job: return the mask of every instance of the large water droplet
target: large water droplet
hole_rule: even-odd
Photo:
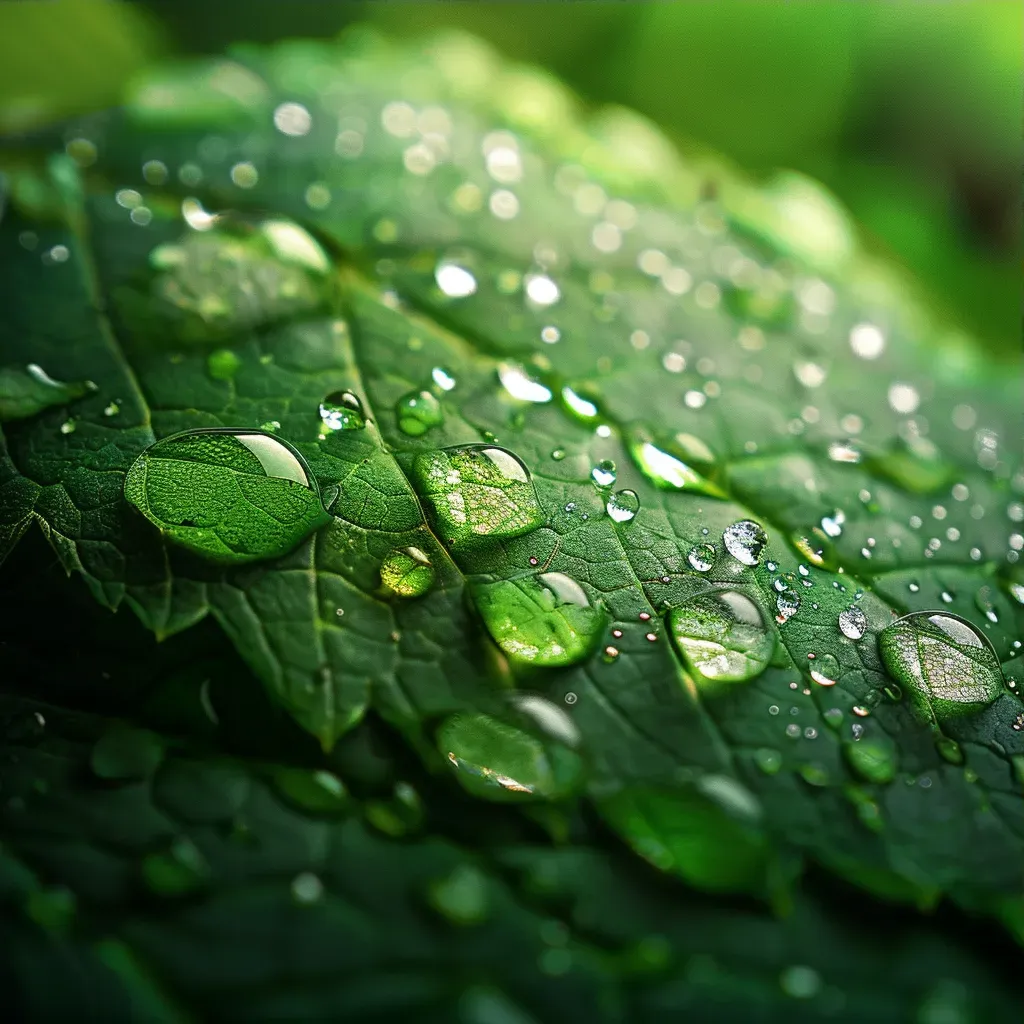
[[[433,514],[442,537],[452,543],[470,542],[481,537],[512,537],[528,533],[542,524],[544,517],[529,471],[517,456],[504,448],[483,444],[472,444],[436,450],[419,455],[413,465],[412,475],[414,484]]]
[[[185,234],[177,242],[160,244],[149,255],[151,275],[147,291],[126,289],[117,296],[124,316],[147,338],[157,333],[176,343],[207,343],[227,340],[251,329],[326,308],[331,292],[328,256],[310,234],[298,225],[279,218],[256,224],[239,221]]]
[[[678,649],[691,670],[701,678],[711,681],[748,681],[760,674],[768,664],[775,648],[775,638],[759,606],[750,598],[739,591],[721,590],[702,594],[671,610],[668,616],[668,628]]]
[[[606,506],[607,515],[616,523],[623,523],[631,521],[639,511],[640,505],[640,499],[636,492],[630,489],[626,489],[616,492],[607,499]]]
[[[492,582],[474,581],[471,585],[471,594],[489,633],[502,650],[514,661],[548,667],[568,666],[583,660],[594,650],[607,623],[607,616],[602,606],[593,604],[578,583],[562,573],[543,573],[536,575]]]
[[[687,558],[689,565],[695,570],[699,572],[705,572],[710,570],[714,563],[717,553],[714,545],[707,543],[702,543],[692,547],[688,553]]]
[[[1004,682],[998,659],[988,640],[970,622],[949,613],[924,611],[906,615],[884,629],[879,638],[880,653],[888,669],[899,682],[930,707],[934,714],[941,717],[975,711],[991,703],[1004,691]]]
[[[408,436],[420,436],[433,427],[441,425],[444,419],[442,407],[438,399],[428,390],[408,392],[397,401],[395,411],[399,427]]]
[[[262,432],[201,429],[173,435],[154,443],[141,453],[129,470],[124,483],[125,498],[161,530],[167,539],[218,562],[240,563],[284,554],[330,518],[322,506],[317,486],[299,454],[282,440]]]
[[[567,747],[552,740],[545,741],[507,723],[483,714],[458,714],[447,719],[438,730],[437,745],[441,753],[456,770],[459,781],[470,793],[494,800],[525,799],[532,797],[555,798],[569,794],[581,780],[582,764],[578,755]]]
[[[325,428],[332,431],[343,430],[360,429],[364,427],[366,422],[362,404],[357,395],[350,391],[343,390],[333,392],[324,398],[319,405],[319,414]]]
[[[427,555],[418,548],[410,547],[400,550],[394,550],[387,555],[381,565],[380,572],[382,583],[397,595],[408,598],[421,596],[430,590],[436,580],[436,573]]]
[[[852,640],[858,640],[862,638],[867,629],[868,624],[866,614],[858,607],[852,606],[840,612],[838,619],[838,626],[843,635]]]
[[[768,540],[767,535],[762,527],[756,522],[749,520],[741,520],[727,527],[723,533],[723,541],[728,553],[744,565],[751,566],[757,565],[762,551]]]

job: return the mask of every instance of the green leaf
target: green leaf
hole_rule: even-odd
[[[552,835],[565,835],[577,786],[619,837],[661,868],[709,889],[747,889],[784,902],[792,864],[806,858],[882,897],[923,902],[945,893],[963,907],[1011,921],[1024,887],[1024,802],[1014,768],[1024,751],[1020,690],[1022,499],[1017,377],[921,308],[897,273],[859,253],[846,217],[811,182],[782,178],[763,191],[723,171],[714,199],[658,132],[624,114],[589,116],[548,77],[504,66],[476,42],[445,37],[408,50],[357,32],[336,43],[240,49],[229,61],[154,72],[117,111],[75,127],[98,155],[81,175],[62,154],[36,172],[54,201],[40,206],[12,191],[0,228],[0,258],[11,293],[0,338],[9,365],[37,364],[98,387],[76,401],[73,431],[56,407],[5,425],[0,478],[0,537],[6,550],[35,522],[105,607],[127,604],[161,638],[212,616],[276,701],[328,750],[372,710],[435,771],[454,757],[479,769],[474,783],[531,772],[521,813]],[[944,614],[984,640],[932,635],[924,687],[896,634],[914,613]],[[249,452],[214,453],[209,441],[256,432],[309,468],[309,485],[258,469]],[[562,776],[539,723],[522,721],[516,690],[540,693],[580,737]],[[419,804],[376,794],[375,828],[406,835],[423,826]],[[173,889],[182,871],[206,886],[206,863],[162,845],[149,873]],[[951,715],[944,675],[970,664],[985,677],[961,714]],[[444,730],[475,717],[498,724],[465,758]],[[165,457],[182,432],[208,431],[188,461]],[[175,95],[173,124],[156,108]]]
[[[6,421],[27,418],[55,405],[64,405],[86,394],[95,387],[89,382],[66,383],[52,379],[38,364],[28,364],[24,369],[17,367],[0,367],[0,421]]]

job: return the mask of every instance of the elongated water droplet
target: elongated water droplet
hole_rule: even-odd
[[[636,515],[640,508],[640,499],[636,492],[630,489],[626,489],[616,492],[607,499],[606,506],[607,515],[616,523],[625,523],[631,521]]]
[[[691,670],[700,678],[711,681],[748,681],[760,674],[767,665],[775,649],[775,639],[759,606],[750,598],[739,591],[719,590],[700,595],[671,610],[668,615],[668,628],[677,648]]]
[[[699,572],[705,572],[710,570],[714,563],[717,553],[714,545],[707,543],[702,543],[691,548],[687,556],[687,560],[690,566],[695,570]]]
[[[839,662],[833,655],[826,653],[820,655],[813,660],[809,662],[809,673],[812,679],[820,686],[831,687],[839,681],[841,673]]]
[[[962,749],[958,743],[952,738],[945,736],[939,736],[935,742],[936,749],[942,758],[948,762],[955,765],[960,765],[964,763],[964,754]]]
[[[652,484],[660,489],[673,490],[684,490],[719,497],[724,496],[721,490],[694,470],[680,459],[646,440],[640,439],[630,444],[630,452],[639,469]]]
[[[761,525],[751,520],[741,520],[727,527],[723,533],[723,541],[727,552],[744,565],[751,566],[757,565],[762,551],[767,542],[767,535]]]
[[[425,433],[431,428],[441,425],[444,419],[442,407],[435,395],[427,390],[409,392],[400,398],[396,404],[395,411],[399,427],[406,435],[417,437]]]
[[[136,458],[124,481],[125,497],[170,540],[218,562],[237,563],[278,556],[292,549],[312,531],[329,521],[313,478],[298,453],[282,440],[262,432],[203,429],[180,433],[155,442]]]
[[[843,635],[852,640],[858,640],[862,638],[867,629],[867,617],[861,609],[854,605],[840,612],[838,619],[838,626]]]
[[[754,761],[758,768],[767,775],[776,775],[781,768],[783,761],[782,756],[779,751],[769,748],[758,748],[754,754]]]
[[[248,330],[325,308],[332,292],[328,277],[331,262],[319,244],[300,226],[284,219],[271,219],[258,224],[241,221],[221,223],[205,231],[191,230],[176,242],[158,245],[150,254],[151,279],[146,290],[125,289],[118,296],[123,316],[144,336],[158,335],[178,343],[221,343]]]
[[[272,770],[270,779],[277,793],[287,802],[303,811],[319,815],[333,815],[343,812],[349,805],[348,794],[342,781],[332,772],[280,765]]]
[[[881,784],[890,783],[896,774],[897,764],[895,748],[888,738],[865,738],[843,743],[843,752],[850,767],[866,781]]]
[[[483,537],[513,537],[528,533],[542,524],[544,517],[530,474],[524,463],[513,453],[503,448],[485,444],[472,444],[436,450],[419,455],[413,465],[412,475],[415,486],[432,512],[443,539],[455,543],[471,542]]]
[[[362,404],[357,395],[350,391],[335,391],[324,398],[319,405],[319,414],[325,428],[331,431],[343,430],[360,429],[364,427],[366,422]]]
[[[582,776],[582,764],[576,752],[553,740],[545,740],[493,717],[481,714],[458,714],[447,719],[438,730],[436,746],[456,771],[459,781],[469,792],[492,800],[527,799],[534,797],[552,798],[566,795],[577,786]]]
[[[387,555],[381,565],[380,572],[382,583],[397,595],[408,598],[421,596],[431,590],[436,578],[436,573],[427,554],[415,547],[410,547],[400,550],[394,550]]]
[[[616,479],[616,465],[612,460],[606,459],[600,462],[591,469],[591,479],[600,487],[607,487],[613,485]]]
[[[67,383],[52,379],[38,364],[28,364],[24,369],[13,366],[0,368],[0,422],[26,418],[54,405],[63,405],[95,390],[97,386],[90,381]]]
[[[939,717],[975,711],[991,703],[1004,691],[1004,682],[998,659],[988,640],[969,622],[948,612],[913,612],[882,630],[879,639],[879,649],[886,666],[895,678]]]
[[[780,623],[785,623],[798,612],[801,605],[801,599],[800,595],[793,586],[787,585],[785,589],[778,593],[776,597],[777,619]]]
[[[591,602],[583,588],[571,578],[560,573],[542,573],[537,575],[490,582],[472,581],[470,587],[473,600],[491,636],[502,650],[514,661],[548,667],[567,666],[583,660],[595,649],[607,624],[607,616],[602,606]]]

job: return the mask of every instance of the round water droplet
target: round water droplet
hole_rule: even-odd
[[[335,391],[324,398],[319,405],[319,415],[326,429],[331,431],[357,429],[363,428],[366,422],[361,401],[352,391]]]
[[[687,556],[687,560],[690,566],[695,570],[699,572],[705,572],[710,570],[714,563],[716,556],[716,550],[713,544],[707,543],[702,543],[691,548]]]
[[[470,587],[471,595],[488,631],[497,644],[513,661],[548,667],[568,666],[584,660],[596,647],[607,624],[607,615],[601,605],[592,603],[583,588],[568,576],[560,573],[541,573],[536,575],[492,582],[472,581]]]
[[[566,456],[565,450],[561,448],[556,448],[551,451],[550,456],[554,461],[562,461]]]
[[[380,573],[382,583],[398,596],[409,598],[422,596],[433,587],[436,577],[436,573],[427,555],[417,547],[409,547],[390,552],[381,564]]]
[[[543,523],[544,517],[529,471],[517,455],[503,448],[485,444],[471,444],[425,452],[416,458],[412,470],[413,483],[433,515],[442,538],[453,543],[470,543],[482,537],[513,537],[531,532]]]
[[[436,396],[428,391],[423,390],[409,392],[400,398],[396,404],[395,411],[399,427],[407,435],[417,437],[425,433],[431,428],[441,425],[444,419],[442,407]]]
[[[461,926],[477,925],[486,919],[489,907],[487,878],[479,869],[469,864],[458,864],[446,877],[432,881],[427,888],[427,902],[448,921]]]
[[[780,623],[785,623],[794,615],[798,612],[801,604],[801,599],[799,594],[792,588],[788,588],[780,593],[776,597],[777,619]]]
[[[283,555],[330,518],[323,508],[316,483],[298,453],[282,440],[262,432],[205,429],[181,432],[156,442],[139,455],[124,479],[124,497],[172,541],[218,562],[237,563]]]
[[[241,366],[241,359],[232,350],[223,348],[212,351],[207,357],[207,371],[211,377],[217,380],[228,381],[232,380]]]
[[[778,751],[770,748],[758,748],[754,754],[754,759],[755,763],[760,770],[766,774],[771,775],[776,775],[781,768],[783,761],[782,756]]]
[[[762,527],[756,522],[749,520],[741,520],[727,527],[723,533],[723,540],[725,547],[729,554],[744,565],[751,566],[757,565],[761,554],[767,542],[767,535]]]
[[[843,721],[843,713],[839,708],[833,707],[824,711],[822,716],[826,724],[831,728],[835,730],[839,729]]]
[[[607,499],[606,506],[607,515],[616,523],[625,523],[631,521],[636,515],[640,508],[640,499],[636,492],[630,489],[626,489],[616,492]]]
[[[859,607],[852,606],[840,612],[838,619],[838,626],[843,635],[852,640],[858,640],[862,638],[867,629],[867,618],[865,614]]]
[[[883,784],[891,782],[895,776],[897,768],[897,760],[894,746],[888,738],[865,738],[843,743],[843,752],[850,767],[862,778],[869,782]]]
[[[830,654],[825,653],[811,661],[809,671],[812,679],[821,686],[830,687],[837,683],[841,674],[840,666],[838,660]]]
[[[1004,690],[1004,682],[998,659],[990,643],[971,623],[949,612],[914,612],[899,619],[881,632],[879,639],[879,650],[887,668],[898,681],[938,716],[949,716],[978,710],[994,701]]]
[[[479,714],[458,714],[447,719],[437,731],[437,748],[456,771],[459,782],[472,794],[495,800],[521,800],[533,797],[555,798],[567,795],[576,788],[582,778],[582,761],[574,751],[549,737],[542,738],[490,716]]]
[[[748,681],[760,674],[767,665],[775,650],[775,638],[759,606],[750,598],[739,591],[721,590],[702,594],[671,610],[668,615],[668,628],[679,652],[695,675],[706,681]]]
[[[591,479],[600,487],[607,487],[613,485],[616,479],[616,465],[612,460],[606,459],[600,462],[591,469]]]
[[[958,743],[952,738],[945,736],[939,736],[935,742],[936,749],[942,758],[948,762],[955,765],[962,765],[964,762],[964,754],[962,749]]]

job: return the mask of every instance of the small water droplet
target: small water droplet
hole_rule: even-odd
[[[703,543],[698,545],[693,546],[688,553],[687,560],[690,566],[695,570],[699,572],[705,572],[710,570],[713,566],[716,555],[716,550],[713,544],[707,543]]]
[[[560,448],[554,448],[550,454],[550,457],[555,461],[562,461],[566,457],[566,453],[564,449]]]
[[[938,736],[935,742],[936,749],[940,756],[949,763],[956,765],[962,765],[964,762],[964,754],[962,749],[958,743],[950,737],[944,736]]]
[[[606,506],[607,515],[616,523],[625,523],[631,521],[636,515],[640,508],[640,499],[636,492],[630,489],[626,489],[616,492],[607,499]]]
[[[361,401],[353,392],[345,390],[332,392],[322,400],[319,406],[319,415],[326,429],[333,431],[340,430],[360,429],[364,427],[366,422]]]
[[[611,459],[604,459],[592,468],[591,473],[592,479],[597,486],[602,487],[610,486],[615,483],[616,477],[616,465]]]
[[[421,436],[431,428],[441,425],[444,419],[442,407],[436,396],[428,390],[406,392],[396,403],[395,412],[399,427],[406,435],[416,437]]]

